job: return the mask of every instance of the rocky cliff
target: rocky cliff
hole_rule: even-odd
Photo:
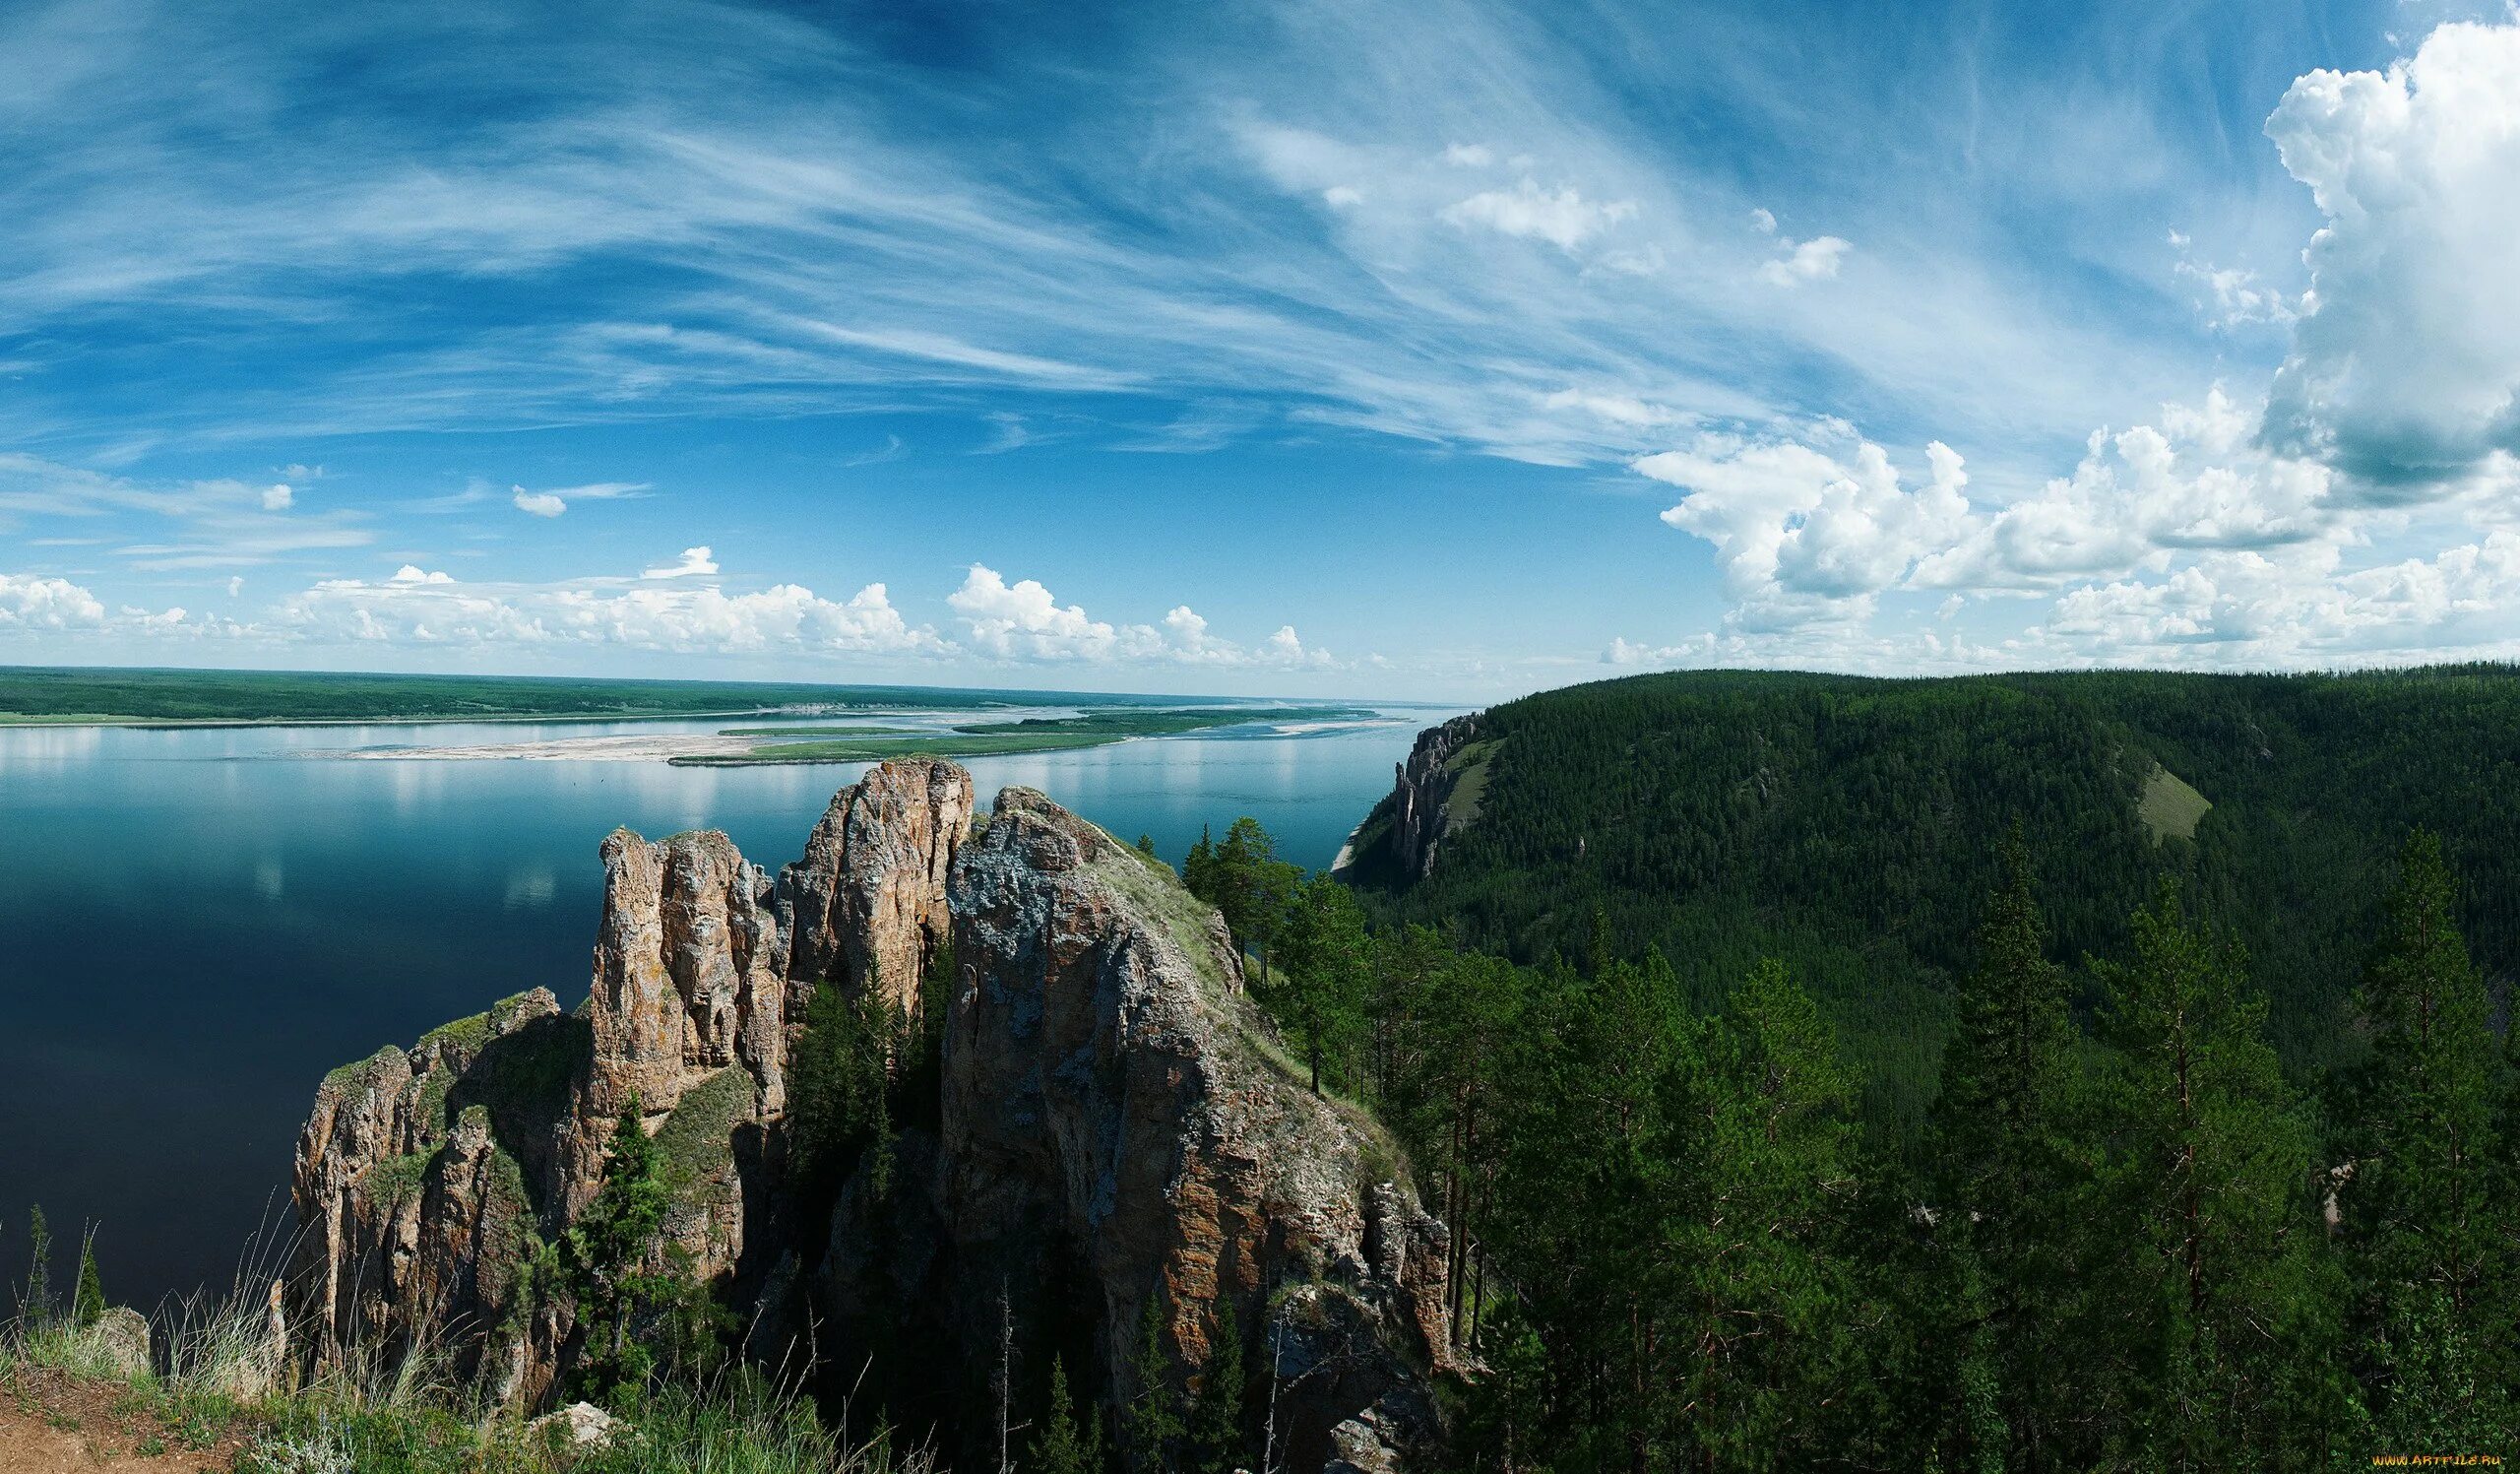
[[[1479,744],[1479,720],[1475,714],[1454,718],[1419,733],[1406,761],[1396,765],[1394,792],[1388,801],[1390,855],[1405,880],[1415,881],[1432,873],[1441,842],[1449,831],[1475,817],[1478,795],[1483,782],[1483,753]]]
[[[790,1348],[762,1332],[814,1310],[825,1357],[922,1355],[921,1379],[957,1397],[982,1387],[1002,1330],[1067,1362],[1082,1390],[1114,1408],[1137,1391],[1131,1358],[1151,1325],[1176,1395],[1203,1387],[1221,1323],[1240,1327],[1254,1421],[1272,1405],[1282,1468],[1393,1468],[1436,1432],[1428,1380],[1448,1364],[1442,1228],[1420,1211],[1386,1135],[1362,1112],[1309,1094],[1249,1000],[1222,923],[1157,865],[1031,791],[1008,789],[976,830],[969,776],[947,763],[883,764],[835,798],[799,860],[773,881],[719,833],[605,840],[606,895],[587,1005],[569,1016],[541,990],[334,1073],[302,1133],[294,1192],[305,1244],[294,1295],[318,1356],[434,1339],[504,1399],[546,1400],[573,1359],[574,1308],[531,1264],[593,1199],[617,1115],[632,1097],[668,1162],[675,1201],[656,1256],[709,1282],[772,1358]],[[950,937],[955,961],[931,1111],[863,1160],[831,1200],[813,1201],[788,1170],[788,1075],[814,990],[833,986],[915,1011],[919,980]]]

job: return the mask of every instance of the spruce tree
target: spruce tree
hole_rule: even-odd
[[[2164,880],[2154,903],[2131,920],[2131,960],[2098,967],[2104,993],[2100,1032],[2111,1051],[2090,1121],[2106,1155],[2094,1233],[2118,1255],[2089,1266],[2110,1304],[2095,1323],[2105,1328],[2111,1359],[2077,1391],[2116,1440],[2115,1457],[2169,1470],[2216,1470],[2264,1463],[2288,1442],[2314,1436],[2279,1391],[2299,1375],[2293,1359],[2317,1353],[2304,1188],[2311,1167],[2307,1121],[2264,1037],[2265,1002],[2245,982],[2245,960],[2236,943],[2188,925],[2175,883]]]
[[[81,1259],[74,1299],[73,1315],[75,1324],[82,1327],[92,1326],[101,1319],[107,1309],[94,1250],[94,1231],[92,1227],[83,1237]]]
[[[1230,1294],[1222,1294],[1218,1300],[1211,1334],[1211,1349],[1189,1421],[1188,1434],[1197,1458],[1198,1474],[1232,1474],[1242,1466],[1243,1436],[1242,1408],[1246,1386],[1240,1332]]]
[[[2435,836],[2418,829],[2403,846],[2400,878],[2386,902],[2384,929],[2356,998],[2372,1034],[2372,1053],[2357,1095],[2351,1176],[2339,1192],[2345,1238],[2358,1288],[2353,1329],[2381,1445],[2406,1451],[2482,1447],[2509,1427],[2512,1361],[2508,1179],[2500,1174],[2493,1110],[2498,1059],[2485,982],[2471,962],[2457,924],[2457,888]]]
[[[1127,1457],[1132,1474],[1157,1474],[1173,1469],[1172,1452],[1184,1430],[1170,1381],[1172,1367],[1163,1345],[1163,1324],[1160,1290],[1148,1298],[1141,1318],[1140,1344],[1131,1364],[1133,1387],[1123,1426]]]
[[[1943,1053],[1940,1090],[1932,1118],[1937,1223],[1952,1254],[1971,1464],[2035,1471],[2054,1465],[2056,1438],[2078,1400],[2070,1368],[2078,1343],[2063,1322],[2073,1275],[2066,1108],[2075,1032],[2068,1014],[2064,971],[2048,959],[2026,848],[2017,830],[2002,846],[2005,884],[1990,899],[1978,930],[1976,963],[1957,989],[1954,1031]]]
[[[1735,991],[1723,1015],[1706,1023],[1677,1082],[1674,1221],[1666,1236],[1673,1246],[1675,1314],[1665,1357],[1677,1389],[1680,1451],[1700,1468],[1803,1467],[1839,1454],[1822,1417],[1860,1372],[1849,1327],[1870,1317],[1859,1303],[1844,1222],[1855,1200],[1854,1080],[1837,1057],[1835,1036],[1811,997],[1773,960],[1761,963]]]
[[[1030,1452],[1030,1474],[1102,1474],[1103,1456],[1097,1423],[1091,1420],[1082,1428],[1078,1423],[1063,1358],[1053,1360],[1047,1411],[1041,1429],[1033,1440]]]
[[[1200,838],[1185,855],[1180,870],[1183,885],[1192,895],[1212,906],[1219,906],[1221,889],[1217,866],[1217,856],[1210,826],[1203,826]]]
[[[579,1376],[599,1396],[609,1398],[638,1392],[654,1360],[646,1348],[631,1339],[631,1324],[637,1313],[659,1288],[643,1270],[671,1200],[663,1177],[662,1151],[645,1130],[636,1093],[626,1098],[614,1127],[597,1194],[563,1240],[563,1260],[586,1332],[586,1357]]]
[[[881,1148],[871,1162],[871,1183],[880,1197],[889,1186],[892,1073],[895,1060],[913,1052],[909,1064],[924,1064],[924,1054],[913,1049],[910,1026],[895,1006],[882,1001],[880,980],[852,996],[835,981],[818,985],[806,1009],[806,1025],[791,1065],[790,1108],[797,1172],[811,1196],[827,1202],[871,1146]],[[941,1027],[941,1009],[932,1018],[922,1010],[921,1028]]]

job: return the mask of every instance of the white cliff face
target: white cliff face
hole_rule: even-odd
[[[976,834],[969,775],[947,763],[885,763],[835,798],[799,860],[773,883],[720,833],[606,839],[607,885],[588,1005],[573,1018],[540,991],[328,1079],[301,1139],[295,1202],[306,1234],[296,1309],[334,1343],[406,1343],[425,1331],[462,1342],[462,1366],[508,1399],[540,1404],[565,1369],[573,1312],[517,1271],[593,1199],[617,1115],[633,1094],[679,1174],[664,1236],[698,1275],[770,1311],[817,1257],[826,1304],[874,1306],[975,1367],[993,1353],[998,1296],[1007,1284],[1060,1284],[1089,1314],[1095,1394],[1123,1399],[1143,1316],[1151,1306],[1179,1390],[1199,1382],[1225,1305],[1234,1310],[1256,1377],[1277,1350],[1283,1467],[1388,1466],[1435,1432],[1428,1378],[1447,1364],[1443,1233],[1392,1174],[1399,1156],[1363,1112],[1311,1095],[1249,999],[1222,922],[1155,865],[1032,791],[1008,790]],[[950,936],[956,951],[932,1130],[905,1139],[888,1192],[850,1184],[830,1223],[804,1223],[784,1170],[788,1068],[813,989],[836,986],[915,1008],[927,962]]]

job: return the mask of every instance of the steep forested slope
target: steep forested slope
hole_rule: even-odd
[[[2520,669],[2462,667],[2329,676],[2093,673],[1889,680],[1781,673],[1682,673],[1587,684],[1499,705],[1451,737],[1448,761],[1478,801],[1452,803],[1433,865],[1402,850],[1402,792],[1367,819],[1349,874],[1393,918],[1441,922],[1464,943],[1530,960],[1662,949],[1700,1007],[1711,1005],[1762,957],[1781,958],[1822,996],[1871,1076],[1871,1108],[1911,1121],[1929,1095],[1952,976],[1967,965],[1981,906],[1998,884],[1997,841],[2017,823],[2025,835],[2061,961],[2112,950],[2163,870],[2183,874],[2208,915],[2237,931],[2272,1001],[2271,1033],[2298,1071],[2353,1057],[2361,1046],[2343,1000],[2362,960],[2399,843],[2413,824],[2437,831],[2466,885],[2463,919],[2482,966],[2498,980],[2520,963],[2520,896],[2512,857],[2520,836]]]

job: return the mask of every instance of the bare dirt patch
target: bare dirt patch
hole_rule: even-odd
[[[19,1368],[0,1379],[0,1474],[92,1474],[95,1471],[146,1471],[150,1474],[201,1474],[231,1469],[245,1440],[229,1435],[206,1448],[188,1447],[122,1384],[72,1378],[57,1372]]]

